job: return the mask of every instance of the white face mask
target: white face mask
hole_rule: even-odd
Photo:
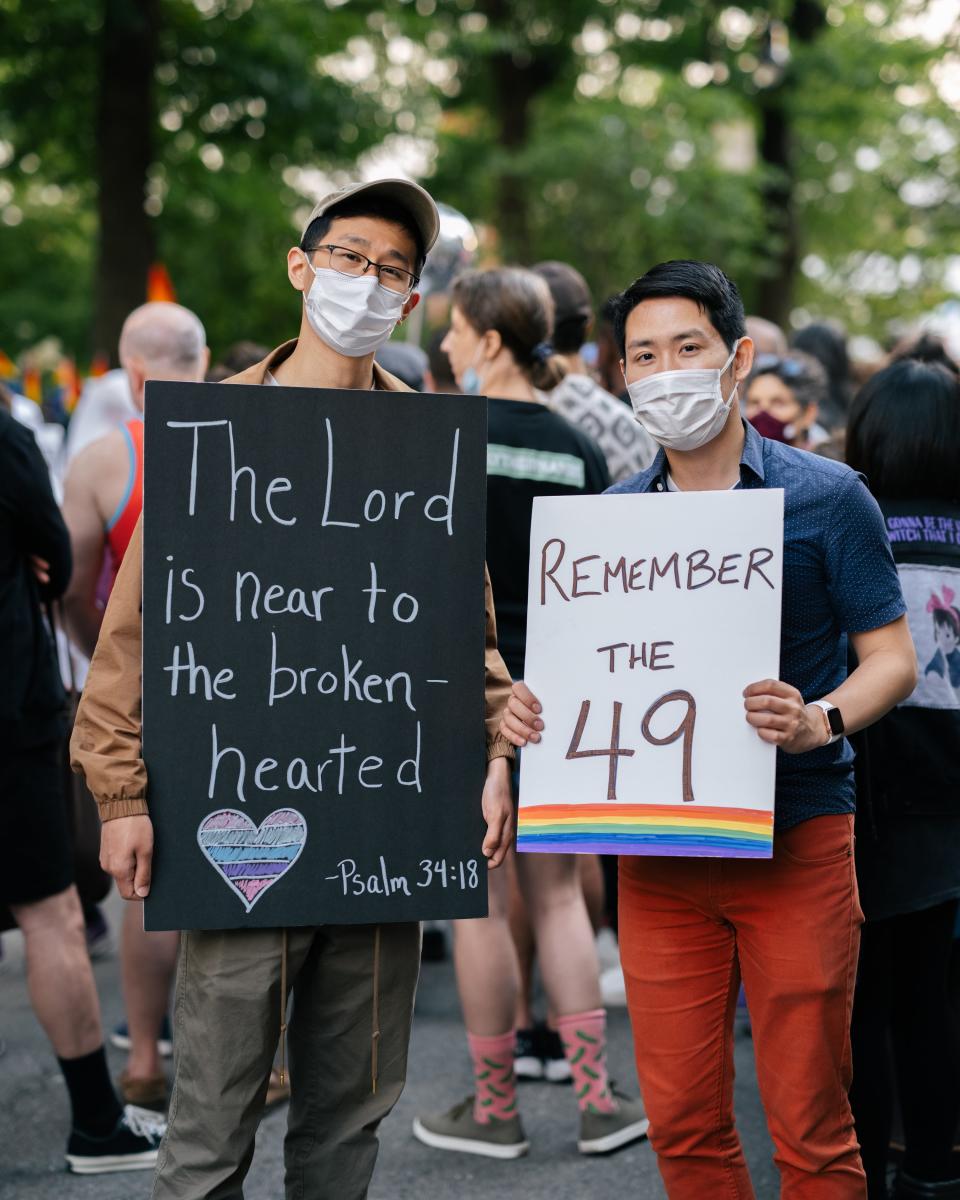
[[[339,353],[351,357],[361,357],[374,352],[389,339],[401,316],[408,297],[390,292],[380,286],[375,275],[347,276],[330,268],[314,268],[308,259],[307,264],[314,273],[314,279],[306,298],[306,313],[310,325],[321,339]]]
[[[724,366],[719,369],[692,368],[661,372],[629,384],[627,389],[637,419],[655,441],[666,448],[681,451],[696,450],[718,436],[726,423],[737,392],[736,385],[727,401],[723,399],[720,380],[733,361],[739,344],[739,339]]]

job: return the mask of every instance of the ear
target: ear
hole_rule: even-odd
[[[750,373],[753,364],[755,352],[754,341],[746,336],[740,340],[733,363],[734,379],[739,382],[746,378]]]
[[[489,362],[496,358],[504,347],[501,335],[497,330],[489,329],[480,337],[480,343],[483,347],[483,355]]]
[[[398,324],[402,324],[419,303],[421,298],[420,293],[413,292],[404,304]]]
[[[288,279],[295,290],[304,294],[308,292],[313,280],[313,273],[307,262],[306,253],[298,247],[292,247],[287,253],[287,267]]]
[[[625,359],[621,358],[618,361],[619,366],[625,385],[627,384],[625,372]]]

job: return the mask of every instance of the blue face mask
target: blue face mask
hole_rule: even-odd
[[[478,347],[477,352],[474,356],[474,359],[464,372],[460,382],[461,393],[469,395],[477,395],[482,394],[482,379],[474,364],[475,364],[478,354],[482,352],[482,347]]]
[[[476,395],[481,394],[481,379],[479,374],[472,365],[465,370],[461,382],[461,393],[469,395]]]

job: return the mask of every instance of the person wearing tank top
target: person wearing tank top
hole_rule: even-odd
[[[105,527],[110,555],[110,569],[109,580],[111,588],[142,509],[143,497],[143,460],[144,426],[142,418],[134,418],[123,424],[122,430],[128,453],[128,472],[126,485],[119,504]]]
[[[93,656],[107,602],[143,506],[144,425],[142,416],[137,416],[82,448],[70,462],[64,486],[63,514],[70,536],[75,568],[64,601],[65,624],[72,642],[87,659]],[[121,971],[128,1029],[117,1032],[123,1046],[129,1034],[129,1059],[119,1081],[124,1101],[140,1107],[166,1108],[166,1082],[159,1055],[158,1038],[166,1016],[178,945],[177,933],[144,933],[140,904],[125,908],[121,938]],[[127,375],[135,408],[142,415],[146,380],[202,381],[210,358],[202,324],[192,312],[173,303],[149,303],[133,311],[124,323],[119,346],[120,361]]]

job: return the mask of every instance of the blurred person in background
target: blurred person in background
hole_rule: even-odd
[[[68,1167],[78,1173],[95,1173],[153,1167],[163,1127],[151,1117],[121,1105],[111,1083],[106,1060],[98,996],[87,951],[81,907],[75,886],[71,818],[63,767],[65,700],[53,640],[41,614],[41,602],[56,600],[66,588],[71,568],[70,540],[50,486],[47,468],[31,433],[0,404],[0,662],[4,663],[0,692],[0,837],[5,865],[0,877],[0,903],[8,905],[24,937],[27,981],[32,1007],[56,1054],[71,1102],[72,1128],[67,1148]]]
[[[538,274],[519,268],[499,268],[463,274],[453,285],[451,326],[443,344],[462,392],[488,397],[487,559],[491,575],[499,644],[508,669],[515,676],[522,675],[525,649],[530,520],[535,497],[588,495],[603,491],[610,481],[606,464],[596,444],[544,403],[544,395],[558,385],[563,373],[550,344],[554,307],[548,286]],[[542,976],[564,1055],[571,1069],[580,1115],[579,1150],[586,1154],[612,1151],[646,1136],[647,1122],[640,1103],[616,1094],[607,1075],[605,1017],[601,1002],[597,953],[574,855],[527,854],[516,857],[519,882],[533,926]],[[489,878],[489,917],[454,922],[454,959],[476,1092],[444,1113],[419,1116],[414,1123],[414,1135],[429,1147],[506,1159],[518,1158],[530,1149],[517,1109],[515,1065],[519,971],[508,919],[507,877],[500,871]]]
[[[845,425],[852,396],[852,371],[844,333],[832,324],[814,322],[800,329],[791,337],[791,347],[807,354],[818,360],[827,374],[827,394],[820,407],[820,422],[829,434]]]
[[[912,694],[860,737],[857,761],[858,799],[856,861],[864,923],[852,1026],[854,1078],[850,1094],[871,1200],[886,1200],[888,1159],[895,1108],[901,1115],[906,1150],[893,1194],[899,1200],[960,1199],[960,1162],[951,1150],[960,1112],[960,1062],[955,995],[951,995],[950,980],[960,883],[960,588],[960,381],[941,362],[904,359],[885,368],[866,384],[852,405],[847,440],[847,463],[864,474],[883,511],[908,610],[908,619],[919,661],[920,679]]]
[[[817,360],[801,352],[793,352],[783,357],[757,356],[745,390],[744,414],[763,437],[782,442],[800,449],[811,450],[829,439],[830,434],[817,422],[819,411],[827,396],[828,383],[825,371]]]
[[[429,365],[425,380],[426,390],[434,393],[455,394],[460,390],[451,370],[449,359],[442,346],[449,328],[445,327],[433,333],[428,343],[427,350]]]
[[[269,352],[267,347],[249,340],[241,340],[230,345],[220,359],[207,370],[205,382],[219,383],[261,361]]]
[[[890,355],[890,363],[908,359],[930,364],[939,364],[955,375],[960,377],[960,366],[951,356],[943,339],[934,334],[925,331],[918,336],[904,338],[895,345]]]
[[[71,460],[66,479],[63,509],[73,548],[74,572],[63,602],[68,631],[82,653],[92,659],[102,623],[105,604],[142,508],[144,391],[147,380],[202,381],[210,359],[203,325],[192,311],[169,302],[152,302],[135,309],[124,322],[118,350],[137,414],[121,426],[90,443]],[[160,1057],[171,1052],[167,1013],[179,939],[176,932],[148,933],[143,930],[142,905],[132,904],[125,908],[121,941],[122,980],[127,1022],[113,1036],[117,1045],[129,1049],[129,1059],[118,1083],[126,1100],[143,1107],[165,1109],[167,1090]],[[102,577],[106,568],[108,585],[103,596]]]
[[[617,296],[607,298],[602,307],[596,331],[596,361],[595,374],[601,386],[628,407],[630,403],[620,363],[620,356],[615,337],[614,324]]]
[[[375,361],[387,371],[398,378],[412,390],[416,392],[426,391],[426,378],[429,367],[428,355],[418,346],[412,343],[399,341],[389,341],[376,352]]]
[[[78,402],[70,418],[66,440],[66,455],[68,464],[85,447],[108,433],[119,429],[128,421],[137,417],[139,412],[132,394],[127,372],[121,367],[109,371],[103,375],[91,377],[85,380]]]
[[[756,357],[768,356],[783,357],[788,353],[788,344],[786,336],[780,326],[765,318],[754,315],[748,315],[745,319],[747,334],[754,343]]]
[[[583,276],[571,266],[563,262],[547,261],[532,268],[547,283],[555,306],[555,323],[551,342],[564,373],[559,383],[546,394],[548,405],[580,429],[598,445],[605,458],[612,483],[645,469],[655,458],[657,446],[623,403],[593,380],[580,354],[594,324],[591,294]]]

